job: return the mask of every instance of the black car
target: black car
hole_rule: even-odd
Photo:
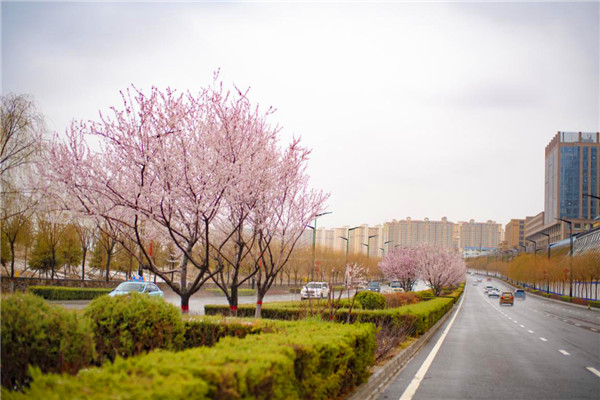
[[[379,282],[369,282],[366,288],[366,290],[380,293],[381,291],[381,286]]]

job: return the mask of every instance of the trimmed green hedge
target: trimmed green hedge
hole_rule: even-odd
[[[39,399],[48,400],[70,398],[75,395],[81,399],[145,398],[192,399],[321,399],[340,398],[367,379],[369,375],[368,367],[374,364],[375,336],[375,327],[370,324],[348,325],[304,321],[296,323],[280,323],[276,332],[257,335],[250,335],[245,338],[224,338],[212,348],[203,347],[175,353],[159,350],[147,354],[126,359],[118,358],[114,364],[82,371],[76,376],[44,375],[35,371],[33,384],[25,393],[9,392],[3,389],[1,396],[16,399]]]
[[[113,290],[112,289],[94,288],[75,288],[69,287],[47,286],[30,286],[28,291],[47,300],[91,300],[109,293]]]
[[[85,316],[90,319],[95,336],[99,362],[101,363],[106,359],[113,361],[116,356],[127,357],[159,348],[171,350],[182,350],[184,342],[184,328],[179,309],[161,298],[138,293],[132,293],[125,296],[117,296],[113,297],[105,296],[95,299],[85,308]]]
[[[227,318],[204,316],[202,317],[188,316],[184,321],[185,335],[184,348],[188,349],[203,346],[211,347],[215,345],[221,338],[230,336],[232,337],[243,338],[251,334],[259,334],[265,332],[274,332],[273,321],[268,320],[256,319]]]
[[[1,358],[0,365],[2,386],[9,388],[21,388],[29,383],[31,378],[28,372],[28,365],[32,364],[45,372],[64,372],[75,373],[81,368],[87,367],[93,363],[95,356],[93,334],[89,321],[77,313],[58,306],[49,305],[41,298],[29,293],[17,293],[3,297],[1,303],[2,312],[1,325]]]
[[[368,310],[381,310],[386,308],[386,299],[384,295],[379,293],[368,291],[360,291],[356,296],[356,302],[362,305],[362,308]]]
[[[410,333],[419,335],[424,333],[452,308],[454,299],[438,297],[428,301],[385,310],[371,310],[353,309],[350,318],[351,322],[370,322],[380,327],[388,324],[405,325]],[[300,320],[307,317],[308,308],[289,304],[272,303],[263,305],[261,312],[263,318],[285,320]],[[229,315],[229,305],[205,305],[205,315]],[[255,305],[239,305],[237,312],[238,317],[254,317]],[[333,321],[346,323],[348,315],[348,309],[343,308],[336,311]],[[320,315],[325,320],[329,315],[329,310],[323,309]]]
[[[238,289],[238,295],[241,296],[251,296],[256,295],[256,290],[252,289],[251,289],[242,288]],[[213,295],[225,297],[225,293],[220,289],[217,289],[211,288],[210,289],[206,289],[206,292],[213,294]]]

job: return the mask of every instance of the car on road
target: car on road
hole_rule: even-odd
[[[499,298],[500,296],[500,291],[497,289],[496,288],[492,288],[492,289],[488,291],[488,297],[492,298],[493,297]]]
[[[500,296],[499,303],[500,305],[507,304],[514,306],[514,297],[512,292],[502,292],[502,294]]]
[[[522,289],[516,289],[514,292],[514,298],[517,299],[525,300],[526,296],[525,291]]]
[[[122,295],[126,295],[134,292],[147,294],[151,296],[160,297],[164,297],[163,291],[156,285],[154,283],[142,281],[127,281],[120,284],[112,291],[108,295],[112,297]]]
[[[404,292],[404,290],[401,286],[401,283],[398,281],[392,281],[391,280],[390,285],[392,292]]]
[[[366,288],[367,291],[370,291],[380,293],[381,291],[381,285],[379,282],[373,281],[371,282],[369,282]]]
[[[301,293],[301,299],[303,300],[311,298],[328,298],[330,289],[329,288],[328,283],[324,282],[308,282],[307,285],[302,288]]]
[[[489,294],[489,291],[493,289],[493,286],[490,285],[486,285],[484,288],[484,292],[485,294]]]

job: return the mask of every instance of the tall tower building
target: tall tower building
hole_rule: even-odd
[[[544,225],[556,224],[558,218],[566,219],[578,224],[591,223],[599,213],[599,208],[598,200],[585,195],[600,196],[600,168],[598,161],[600,149],[600,138],[598,132],[558,132],[545,149],[545,192]]]
[[[526,246],[525,231],[525,219],[511,219],[511,221],[506,224],[505,231],[505,237],[506,245],[508,249],[514,249],[512,248],[520,249],[520,246]]]

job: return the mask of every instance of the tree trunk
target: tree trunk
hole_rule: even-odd
[[[255,313],[255,318],[259,319],[262,318],[262,306],[265,293],[263,293],[263,290],[257,290],[257,299]]]
[[[107,255],[106,270],[106,281],[108,284],[109,280],[109,273],[110,269],[111,253],[112,253],[111,251],[107,251]]]
[[[84,247],[83,248],[82,265],[82,281],[86,280],[85,279],[85,265],[87,250],[87,246],[86,246]]]
[[[230,309],[230,315],[234,317],[236,317],[238,312],[238,289],[237,285],[232,285],[230,289],[231,290],[230,295],[229,301]]]
[[[14,267],[15,261],[14,242],[15,241],[11,241],[10,243],[11,257],[11,270],[10,277],[13,278],[14,278],[15,272]]]
[[[189,302],[190,296],[189,292],[185,291],[182,291],[181,296],[181,312],[184,314],[188,314],[189,312]]]

